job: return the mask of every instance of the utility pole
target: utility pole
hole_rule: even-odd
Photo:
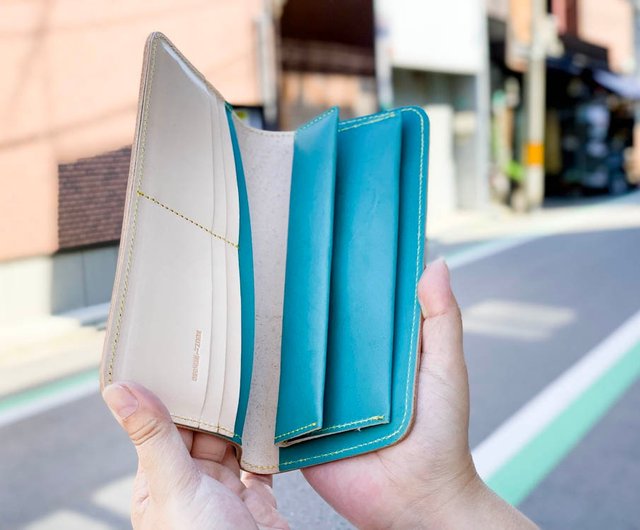
[[[640,100],[634,103],[634,118],[633,141],[632,176],[636,182],[640,174]],[[637,79],[640,79],[640,0],[633,0],[632,5],[634,9],[634,60],[634,73]]]
[[[545,118],[546,64],[547,33],[546,29],[546,0],[530,0],[531,8],[531,41],[528,59],[528,67],[525,73],[525,111],[527,132],[525,154],[526,171],[525,176],[525,188],[528,209],[533,209],[541,207],[544,196],[544,140]]]

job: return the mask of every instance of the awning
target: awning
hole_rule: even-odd
[[[640,79],[634,76],[628,75],[620,75],[604,70],[595,70],[593,75],[595,81],[607,89],[623,98],[630,100],[640,100]]]

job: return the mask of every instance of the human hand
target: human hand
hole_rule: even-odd
[[[414,425],[407,437],[399,443],[375,452],[304,469],[303,474],[310,484],[334,509],[360,528],[536,528],[529,520],[489,490],[478,476],[472,459],[468,441],[469,403],[468,377],[463,351],[461,313],[451,289],[448,269],[444,261],[438,260],[429,266],[421,278],[418,288],[419,299],[425,319],[422,331],[422,355],[418,377],[418,397]]]
[[[141,386],[133,383],[114,383],[104,388],[103,397],[115,417],[135,445],[139,461],[132,501],[132,523],[134,529],[256,529],[288,529],[288,522],[277,512],[271,477],[241,472],[232,446],[220,438],[207,434],[176,428],[167,410],[157,397]]]

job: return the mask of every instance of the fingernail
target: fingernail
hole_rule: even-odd
[[[125,386],[117,382],[106,387],[103,391],[103,398],[114,415],[123,420],[132,415],[138,409],[138,401],[134,394]]]
[[[448,278],[449,276],[449,268],[444,257],[440,256],[442,257],[439,257],[431,263],[431,267],[443,267],[446,272]]]

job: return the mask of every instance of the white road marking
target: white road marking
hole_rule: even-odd
[[[449,257],[444,257],[450,270],[462,267],[474,262],[494,255],[517,247],[541,238],[549,234],[543,233],[533,235],[514,237],[505,237],[491,242],[474,245],[469,248],[455,253]]]
[[[640,310],[609,336],[550,384],[506,421],[472,451],[477,470],[481,477],[486,480],[522,449],[532,439],[569,406],[572,402],[592,385],[612,366],[640,341]]]
[[[69,403],[98,392],[98,383],[94,379],[73,384],[32,400],[28,400],[5,410],[0,410],[0,428],[13,423],[36,415],[49,410]]]
[[[515,237],[504,237],[491,241],[475,245],[454,254],[447,258],[447,263],[450,269],[455,269],[542,238],[562,232],[565,228],[588,222],[589,214],[617,204],[630,204],[635,206],[638,202],[640,195],[639,191],[623,197],[609,200],[592,206],[583,207],[576,211],[570,211],[560,220],[556,219],[551,227],[541,230]],[[53,392],[33,402],[17,405],[5,411],[0,411],[0,427],[35,415],[94,393],[98,390],[96,384],[76,384]],[[106,311],[108,304],[100,304],[89,308],[88,312],[78,310],[82,317],[89,320]],[[79,317],[74,312],[70,312],[68,316]]]

